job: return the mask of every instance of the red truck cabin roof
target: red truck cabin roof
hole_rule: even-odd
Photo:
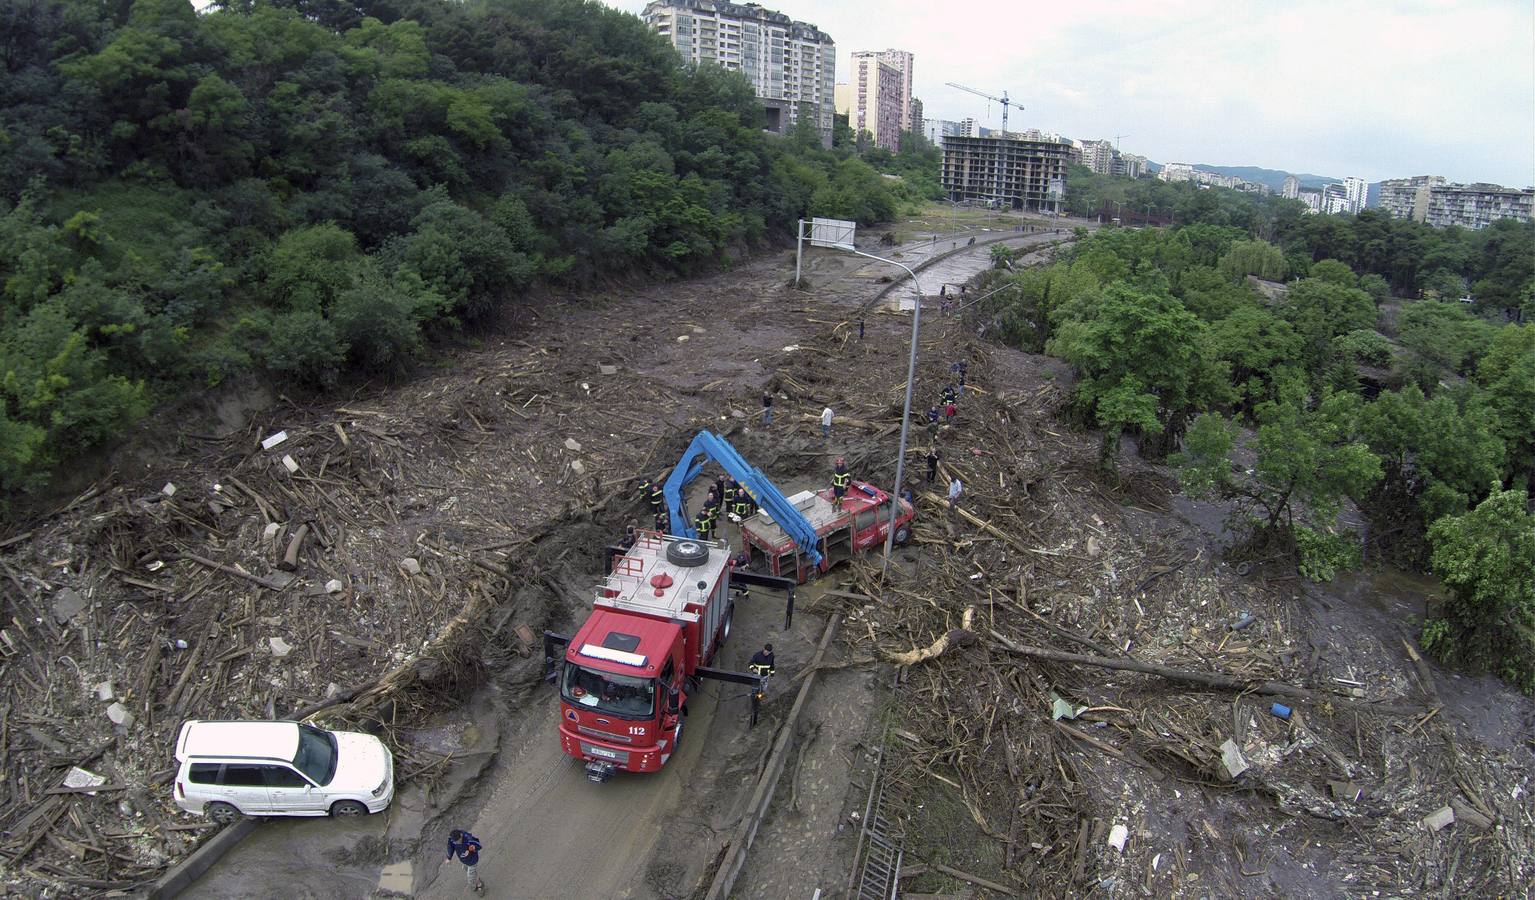
[[[641,615],[625,614],[598,607],[576,633],[569,646],[566,657],[568,661],[600,671],[650,678],[655,677],[669,656],[680,624]]]
[[[822,537],[847,525],[852,516],[887,500],[888,493],[866,482],[852,481],[840,511],[833,507],[833,492],[829,487],[815,492],[805,491],[787,498],[805,517],[815,529],[818,536]],[[795,546],[794,540],[775,522],[768,516],[760,512],[742,525],[753,536],[760,547],[764,544],[776,552],[787,552]]]

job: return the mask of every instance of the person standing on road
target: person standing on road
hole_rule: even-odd
[[[465,867],[467,887],[476,893],[483,893],[484,885],[477,875],[477,867],[482,846],[478,839],[466,830],[454,829],[449,834],[447,860],[451,861],[456,857]]]
[[[963,486],[959,478],[955,475],[950,483],[947,496],[950,510],[956,508],[958,500],[963,492]]]
[[[773,410],[773,399],[771,393],[765,391],[762,396],[763,417],[762,422],[764,426],[769,426],[772,424]]]
[[[925,459],[927,468],[926,473],[926,480],[930,485],[935,479],[941,456],[935,445],[929,449]]]
[[[820,417],[823,434],[824,437],[829,439],[833,417],[833,410],[828,406],[823,409]]]
[[[753,655],[748,665],[758,676],[771,675],[776,671],[773,645],[769,643],[764,645],[763,649]]]
[[[947,404],[945,410],[945,424],[952,427],[957,413],[957,408],[954,401],[950,400]]]

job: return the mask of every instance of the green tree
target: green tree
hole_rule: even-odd
[[[1438,520],[1430,529],[1433,569],[1449,590],[1449,597],[1425,622],[1422,637],[1424,647],[1441,658],[1495,672],[1527,694],[1535,694],[1535,516],[1528,512],[1523,491],[1495,491],[1471,512]]]
[[[1280,249],[1264,241],[1243,241],[1233,244],[1228,252],[1220,258],[1217,268],[1221,275],[1229,281],[1238,281],[1250,275],[1269,281],[1282,281],[1286,273],[1285,259]]]

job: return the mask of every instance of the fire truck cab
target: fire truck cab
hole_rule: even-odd
[[[642,531],[633,546],[612,560],[610,574],[596,587],[592,614],[565,646],[563,669],[559,672],[561,745],[565,753],[585,761],[588,778],[601,783],[616,771],[655,772],[675,753],[683,731],[682,710],[699,668],[708,665],[730,634],[732,614],[730,549],[722,543]]]

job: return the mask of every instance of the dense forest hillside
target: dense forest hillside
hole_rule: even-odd
[[[1247,552],[1259,558],[1290,554],[1302,575],[1321,582],[1361,563],[1363,537],[1342,513],[1352,505],[1368,520],[1370,557],[1433,570],[1449,588],[1450,600],[1430,614],[1421,639],[1438,656],[1494,670],[1527,692],[1535,693],[1535,516],[1527,510],[1535,478],[1535,325],[1506,322],[1507,305],[1522,298],[1529,314],[1535,230],[1529,223],[1500,223],[1480,233],[1434,232],[1368,211],[1356,217],[1293,216],[1290,201],[1279,201],[1266,225],[1276,244],[1229,225],[1202,223],[1167,229],[1106,228],[1082,238],[1053,266],[1014,273],[1003,267],[991,274],[992,304],[975,313],[1012,345],[1065,358],[1077,373],[1070,410],[1082,425],[1102,428],[1102,466],[1115,469],[1123,434],[1133,435],[1142,454],[1178,463],[1185,493],[1233,503]],[[1459,288],[1440,299],[1426,285],[1440,278],[1471,279],[1487,314],[1459,301]],[[1226,209],[1249,215],[1247,195],[1210,192],[1214,220]],[[1393,297],[1393,287],[1424,293],[1422,300]],[[1260,292],[1252,279],[1286,284]]]
[[[769,141],[745,80],[716,69],[690,70],[634,17],[582,0],[227,0],[199,14],[187,0],[19,0],[4,5],[0,129],[0,493],[37,486],[60,461],[117,433],[161,398],[250,371],[321,386],[347,371],[392,372],[407,364],[433,336],[465,326],[537,285],[579,285],[599,276],[674,277],[716,264],[726,252],[788,234],[805,213],[873,221],[891,218],[908,189],[844,151],[824,151],[808,130]]]

